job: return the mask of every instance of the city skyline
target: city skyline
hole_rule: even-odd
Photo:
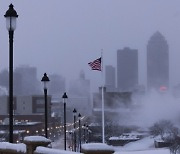
[[[6,29],[4,15],[10,3],[12,2],[19,16],[17,22],[17,28],[14,35],[14,67],[15,67],[25,64],[38,68],[38,78],[40,79],[45,71],[48,74],[59,74],[67,78],[68,81],[72,80],[77,78],[81,70],[85,71],[87,78],[91,80],[92,87],[93,91],[98,89],[101,84],[101,73],[96,72],[89,70],[88,62],[101,56],[101,49],[103,49],[104,66],[109,65],[116,66],[116,51],[127,46],[134,49],[138,49],[139,53],[139,84],[142,84],[146,85],[146,60],[146,46],[151,35],[157,31],[160,31],[165,37],[169,45],[170,61],[170,85],[173,86],[180,83],[180,71],[174,68],[179,65],[179,55],[180,47],[178,42],[180,34],[180,13],[178,7],[180,3],[178,0],[171,1],[167,0],[148,0],[146,1],[142,0],[130,1],[132,0],[112,1],[107,0],[93,1],[88,1],[84,2],[83,0],[77,1],[60,1],[56,0],[52,2],[46,0],[42,1],[42,0],[37,1],[33,0],[30,2],[26,1],[22,2],[18,1],[13,2],[9,0],[1,2],[0,17],[0,21],[1,25],[0,30],[0,37],[1,43],[0,50],[1,54],[0,59],[0,71],[8,67],[8,33]]]

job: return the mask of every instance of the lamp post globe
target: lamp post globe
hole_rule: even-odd
[[[65,91],[62,97],[64,105],[64,150],[66,150],[66,101],[68,97]]]
[[[44,84],[44,89],[47,89],[47,83],[50,81],[46,73],[44,73],[44,75],[41,80],[41,82],[45,83]]]
[[[16,20],[18,17],[16,10],[14,10],[14,7],[11,3],[9,6],[9,9],[7,10],[5,15],[4,16],[6,19],[6,27],[8,31],[14,31],[16,28]]]
[[[47,99],[47,83],[50,81],[46,73],[44,73],[44,75],[41,80],[41,81],[44,85],[44,96],[45,104],[44,108],[45,110],[44,109],[45,119],[45,137],[48,138],[48,114]]]
[[[77,112],[77,111],[74,107],[73,111],[73,115],[76,116]]]
[[[65,91],[62,97],[63,99],[64,104],[65,102],[68,97]]]
[[[9,33],[9,142],[12,143],[13,143],[13,39],[14,31],[16,28],[16,20],[18,17],[16,10],[14,10],[12,3],[11,5],[10,3],[9,8],[6,12],[4,16],[6,19],[6,26]]]

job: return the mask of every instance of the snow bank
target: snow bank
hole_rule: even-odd
[[[115,153],[113,154],[168,154],[170,153],[169,149],[166,148],[158,149],[154,147],[154,138],[150,137],[145,137],[147,138],[144,138],[140,140],[126,144],[125,146],[117,147],[115,147]]]
[[[18,152],[24,152],[25,154],[26,150],[26,145],[22,143],[16,144],[11,143],[7,142],[1,142],[0,145],[0,149],[7,149],[14,150]]]
[[[137,151],[129,151],[123,152],[125,151],[117,152],[113,153],[116,154],[170,154],[170,151],[167,149],[154,149],[156,150],[151,150]]]
[[[82,144],[82,149],[87,150],[112,150],[113,152],[114,148],[106,144],[100,143],[88,143],[86,144]]]
[[[126,149],[133,150],[142,150],[147,149],[154,148],[154,138],[149,137],[145,137],[147,138],[144,138],[138,141],[134,142],[132,142],[124,146]]]
[[[131,142],[121,147],[119,147],[115,148],[115,151],[131,151],[136,150],[134,151],[141,150],[145,150],[154,148],[154,139],[150,137],[145,137],[147,138],[144,138],[140,140],[133,142]]]
[[[43,154],[41,153],[46,154],[78,154],[76,152],[68,151],[61,150],[53,149],[48,148],[39,146],[39,147],[36,148],[35,153],[39,153]]]
[[[31,141],[42,142],[40,141],[46,142],[50,142],[52,141],[48,139],[43,136],[26,136],[24,139],[24,141]]]

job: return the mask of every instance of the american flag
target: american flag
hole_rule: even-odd
[[[97,59],[92,62],[89,62],[88,64],[91,68],[92,70],[96,70],[101,71],[101,57]]]

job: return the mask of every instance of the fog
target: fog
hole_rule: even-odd
[[[7,95],[8,93],[7,89],[4,87],[0,86],[0,96]]]
[[[171,86],[173,86],[180,82],[180,72],[176,67],[180,63],[179,59],[180,43],[179,45],[180,27],[180,12],[179,8],[180,4],[179,0],[114,0],[60,0],[55,0],[51,1],[47,0],[15,1],[9,0],[4,1],[0,0],[0,39],[1,43],[0,48],[0,71],[8,67],[8,33],[6,29],[4,15],[10,3],[13,3],[14,7],[19,15],[17,23],[17,28],[14,37],[14,67],[25,64],[38,68],[38,77],[41,78],[44,72],[51,74],[57,73],[63,76],[68,80],[75,79],[78,77],[80,71],[84,70],[87,78],[91,80],[93,91],[97,90],[97,88],[101,83],[101,74],[98,72],[91,71],[87,63],[101,56],[101,49],[103,49],[103,61],[104,65],[112,65],[116,67],[116,59],[117,49],[121,49],[127,46],[131,48],[138,49],[139,59],[139,83],[146,85],[146,46],[149,39],[156,31],[160,31],[165,37],[169,45],[170,61],[170,80]]]
[[[174,97],[171,93],[167,91],[163,92],[160,92],[153,90],[149,92],[142,96],[137,95],[133,96],[132,103],[128,108],[126,107],[120,106],[119,109],[119,113],[118,119],[115,120],[119,121],[120,126],[121,125],[133,125],[145,128],[147,128],[153,125],[153,124],[162,120],[166,120],[170,121],[175,125],[180,128],[180,122],[179,124],[180,114],[180,98],[178,97]]]

